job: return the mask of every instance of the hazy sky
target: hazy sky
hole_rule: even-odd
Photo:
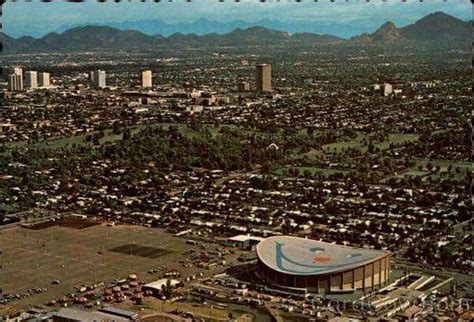
[[[71,3],[58,0],[49,3],[45,3],[33,0],[33,2],[8,2],[3,5],[3,32],[16,36],[23,34],[39,36],[55,30],[61,26],[73,24],[118,22],[157,19],[170,23],[183,22],[191,22],[201,18],[219,21],[226,21],[239,19],[251,22],[266,18],[288,21],[303,20],[334,23],[360,24],[376,28],[386,21],[393,21],[398,27],[411,23],[432,12],[441,11],[464,20],[472,20],[472,8],[469,0],[427,0],[421,3],[417,0],[408,0],[404,3],[400,0],[373,0],[369,3],[364,0],[336,0],[332,2],[328,0],[320,0],[316,2],[309,0],[302,0],[299,4],[294,1],[282,0],[278,2],[274,0],[262,3],[257,0],[243,0],[239,3],[227,0],[223,3],[216,0],[196,0],[189,2],[178,0],[171,2],[167,0],[157,3],[148,0],[144,3],[136,0],[125,2],[116,3],[111,0],[105,3],[100,3],[95,1],[88,1],[81,3]]]

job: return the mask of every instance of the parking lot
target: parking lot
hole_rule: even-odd
[[[199,245],[187,245],[184,239],[177,238],[159,229],[120,225],[111,227],[102,224],[80,229],[56,226],[36,230],[18,227],[1,232],[0,245],[3,269],[0,280],[4,294],[26,294],[30,288],[39,288],[42,292],[16,300],[0,307],[1,313],[14,309],[25,307],[26,303],[33,305],[43,304],[48,301],[73,292],[75,286],[89,283],[102,282],[106,284],[116,278],[123,278],[130,274],[137,274],[141,281],[147,282],[157,279],[160,272],[151,274],[154,268],[166,265],[169,271],[177,270],[184,278],[203,270],[192,266],[183,268],[178,261],[186,259],[185,252],[194,249],[200,249]],[[212,271],[204,269],[204,274]],[[60,284],[52,284],[56,279]],[[216,248],[211,245],[208,250]]]

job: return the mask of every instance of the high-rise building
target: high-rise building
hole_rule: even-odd
[[[14,91],[15,89],[15,82],[16,84],[15,76],[17,75],[13,74],[9,74],[11,75],[8,75],[8,88],[10,91]]]
[[[23,69],[20,67],[13,67],[10,69],[10,73],[8,76],[8,87],[10,91],[19,91],[23,89]]]
[[[12,74],[9,74],[8,81],[8,87],[10,91],[19,91],[23,89],[23,71],[21,67],[15,67],[11,69]]]
[[[12,73],[17,75],[21,75],[22,77],[23,73],[23,69],[20,67],[13,67],[12,69]]]
[[[250,89],[250,84],[247,82],[243,81],[238,84],[238,91],[242,92],[249,91]]]
[[[35,71],[26,71],[25,74],[25,81],[24,86],[30,88],[36,88],[38,87],[38,83],[37,72]]]
[[[385,83],[384,85],[383,83],[382,90],[382,95],[384,96],[388,96],[392,94],[393,92],[393,88],[391,84],[387,83]]]
[[[264,92],[270,92],[271,90],[271,65],[267,64],[260,64],[256,66],[256,87],[257,91]]]
[[[97,88],[101,88],[106,87],[106,72],[102,70],[98,70],[93,72],[92,77],[93,81],[92,81],[94,86]]]
[[[141,79],[142,87],[146,88],[151,87],[152,87],[152,71],[150,70],[143,70],[141,74]]]
[[[42,72],[38,74],[38,86],[43,87],[49,87],[50,85],[50,74],[46,72]]]
[[[20,90],[17,87],[17,77],[19,77],[18,75],[14,74],[10,74],[8,77],[8,89],[11,91],[15,91]]]

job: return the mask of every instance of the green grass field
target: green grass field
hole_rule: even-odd
[[[337,142],[325,145],[322,148],[324,152],[329,153],[338,153],[345,149],[352,148],[358,149],[363,152],[367,151],[368,147],[363,144],[363,139],[367,136],[363,133],[359,133],[356,139],[352,140]],[[374,144],[376,148],[383,150],[389,149],[390,143],[401,144],[418,140],[419,136],[418,134],[411,134],[395,133],[393,134],[389,134],[387,139],[383,142]]]

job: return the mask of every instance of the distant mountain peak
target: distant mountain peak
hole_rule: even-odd
[[[243,31],[252,32],[263,32],[270,31],[275,32],[279,32],[281,31],[277,31],[263,27],[259,26],[254,26],[244,29],[243,30]]]
[[[373,35],[373,40],[378,41],[392,41],[402,39],[403,37],[398,29],[393,22],[387,22],[381,26]]]
[[[396,25],[391,21],[389,21],[385,23],[378,29],[397,29]]]
[[[442,12],[437,11],[422,18],[413,24],[407,26],[400,29],[403,35],[408,38],[416,40],[423,40],[430,39],[434,41],[446,40],[449,41],[463,41],[470,42],[472,35],[468,23]]]
[[[115,28],[110,27],[101,25],[88,25],[84,26],[80,26],[74,27],[65,31],[64,33],[76,32],[79,31],[83,32],[94,31],[94,32],[101,31],[117,31],[117,29]]]
[[[454,17],[443,12],[439,12],[432,13],[422,18],[416,22],[415,23],[415,24],[430,23],[436,24],[450,22],[457,22],[462,21],[459,19]]]
[[[425,18],[438,18],[442,17],[447,18],[452,18],[457,19],[453,17],[452,16],[445,13],[441,11],[437,11],[437,12],[432,13],[424,17]]]
[[[397,28],[393,22],[386,22],[372,34],[364,34],[350,38],[357,42],[378,42],[389,41],[408,40],[423,41],[454,42],[470,41],[470,32],[468,23],[456,18],[441,12],[436,12],[426,16],[412,24],[402,28]]]

